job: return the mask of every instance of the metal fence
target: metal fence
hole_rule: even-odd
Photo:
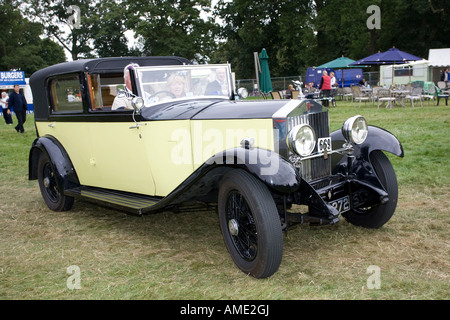
[[[379,85],[380,81],[379,74],[379,72],[363,72],[363,76],[371,87]]]
[[[297,80],[302,81],[304,80],[304,76],[291,76],[287,77],[277,77],[271,78],[273,91],[280,91],[285,90],[287,89],[289,84],[292,84],[292,80]],[[239,88],[243,87],[247,89],[251,96],[252,95],[256,95],[257,93],[257,80],[255,79],[243,79],[239,80],[236,80],[236,87]]]
[[[279,91],[286,90],[289,84],[292,84],[292,80],[297,80],[305,83],[305,75],[298,75],[300,76],[276,77],[271,78],[273,91]],[[236,88],[240,88],[242,87],[246,88],[251,95],[257,95],[257,79],[241,79],[236,81]],[[376,86],[379,82],[379,72],[363,72],[363,76],[366,80],[370,86]]]

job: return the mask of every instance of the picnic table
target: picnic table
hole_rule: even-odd
[[[403,98],[407,96],[406,95],[410,93],[410,90],[398,89],[391,89],[390,91],[392,96],[395,97],[395,102],[404,107],[406,107],[406,106],[403,102]]]

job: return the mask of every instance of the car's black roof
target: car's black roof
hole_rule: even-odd
[[[40,70],[36,72],[31,76],[30,80],[36,80],[40,78],[47,78],[55,75],[76,72],[102,73],[107,72],[109,73],[114,72],[123,72],[123,68],[130,63],[136,63],[142,66],[174,65],[190,64],[189,60],[184,58],[172,56],[166,56],[164,57],[118,57],[102,58],[84,59],[68,62],[60,63]]]
[[[32,74],[29,81],[33,94],[33,103],[35,106],[35,111],[43,110],[48,111],[48,105],[45,88],[46,80],[51,77],[59,75],[79,72],[100,73],[122,73],[125,66],[130,63],[136,63],[142,66],[176,65],[190,64],[189,60],[184,58],[173,56],[162,56],[160,57],[117,57],[103,58],[85,59],[57,64],[40,70]]]

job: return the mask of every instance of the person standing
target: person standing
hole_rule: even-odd
[[[8,102],[9,109],[14,111],[16,115],[18,122],[18,124],[15,128],[17,132],[24,133],[24,129],[23,124],[24,124],[26,120],[27,102],[22,92],[20,92],[20,88],[18,84],[14,84],[14,91],[10,94]]]
[[[448,82],[450,81],[449,77],[450,79],[450,69],[448,68],[444,70],[444,81],[447,88],[448,86]]]
[[[12,119],[10,110],[8,106],[8,96],[6,92],[2,92],[1,97],[1,104],[3,116],[7,125],[12,125],[13,122]]]
[[[335,95],[338,85],[334,72],[330,72],[330,78],[331,78],[330,82],[331,88],[332,106],[336,108]]]
[[[323,99],[324,97],[323,104],[326,107],[330,106],[329,105],[329,99],[331,92],[331,79],[326,70],[324,70],[323,73],[319,87],[319,89],[322,91]]]

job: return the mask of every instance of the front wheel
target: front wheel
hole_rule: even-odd
[[[283,249],[283,238],[280,219],[273,197],[266,186],[252,175],[242,170],[235,170],[228,173],[221,182],[218,198],[218,206],[220,225],[225,244],[234,262],[244,273],[249,274],[257,278],[267,278],[277,271],[281,262]]]
[[[389,200],[386,204],[380,205],[375,207],[355,210],[344,213],[343,214],[346,220],[353,224],[368,228],[379,228],[389,221],[395,211],[398,199],[398,185],[396,175],[391,163],[385,154],[380,151],[373,151],[370,155],[370,160],[377,176],[388,194]]]
[[[69,210],[72,206],[74,202],[74,198],[64,195],[64,191],[62,187],[58,184],[57,177],[57,173],[52,164],[49,158],[45,153],[41,153],[38,163],[38,179],[41,192],[45,202],[50,209],[54,211],[64,211]]]

